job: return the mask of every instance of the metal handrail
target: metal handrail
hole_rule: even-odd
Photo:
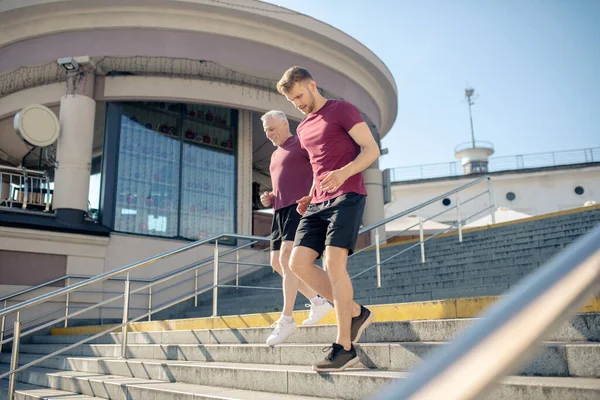
[[[145,318],[154,313],[162,311],[175,305],[190,299],[195,296],[202,294],[214,289],[214,286],[210,286],[200,291],[197,291],[190,295],[185,296],[175,301],[144,314],[140,315],[120,324],[111,325],[111,326],[101,332],[85,338],[75,343],[23,365],[17,368],[17,364],[13,366],[11,361],[11,366],[8,372],[0,375],[0,380],[10,375],[12,380],[15,374],[39,363],[45,360],[77,347],[82,344],[86,343],[104,335],[105,334],[109,333]]]
[[[108,278],[105,280],[113,280],[139,282],[151,282],[148,285],[129,291],[129,295],[145,295],[149,297],[148,311],[152,311],[152,288],[153,286],[167,281],[191,271],[196,270],[195,283],[195,290],[198,290],[197,283],[200,276],[197,271],[200,267],[204,266],[213,261],[212,256],[201,261],[170,271],[152,279],[136,278],[129,278],[129,273],[127,278],[117,277]],[[20,333],[22,337],[39,331],[43,329],[54,325],[59,322],[64,321],[66,328],[68,319],[113,301],[120,299],[124,295],[120,295],[100,304],[95,304],[77,312],[69,314],[69,294],[66,295],[66,307],[61,310],[66,311],[65,316],[37,326],[27,331]],[[269,240],[269,237],[256,237],[245,235],[234,235],[250,240],[250,242],[224,252],[219,255],[224,256],[251,246],[257,242],[257,238],[261,240]],[[67,279],[67,287],[69,278],[80,279],[88,279],[93,277],[78,275],[68,275],[25,290],[8,296],[10,298],[49,284],[54,283],[63,278]],[[3,344],[11,342],[13,338],[4,339],[5,335],[15,328],[10,327],[5,329],[5,321],[6,315],[1,315],[0,334],[0,352]],[[49,315],[44,315],[44,316],[21,322],[21,327],[26,324],[43,319]],[[236,285],[239,283],[239,266],[237,266],[235,275]],[[172,285],[154,292],[154,296],[174,286]],[[246,265],[264,266],[264,264],[249,263],[241,262]],[[147,293],[137,293],[145,289],[149,289]],[[199,299],[195,296],[195,307]],[[247,258],[255,255],[250,255],[243,258],[242,261]],[[79,306],[71,306],[71,308],[82,308]],[[7,300],[3,301],[6,309]],[[53,311],[50,315],[54,314],[59,311]],[[102,290],[102,293],[109,293]],[[129,308],[132,309],[142,309],[140,308]],[[81,290],[79,293],[86,292]],[[224,234],[227,237],[232,236]]]
[[[457,193],[466,189],[476,184],[485,180],[489,181],[490,179],[489,175],[484,175],[470,182],[436,197],[429,200],[383,220],[377,223],[361,229],[358,233],[364,233],[374,229],[380,227],[401,217],[412,214],[416,211],[441,200],[453,194]]]
[[[35,286],[21,290],[12,294],[10,294],[0,298],[0,302],[11,299],[30,292],[50,285],[64,280],[71,279],[87,279],[92,278],[95,276],[77,275],[70,274],[57,278],[51,280]],[[150,280],[142,278],[130,278],[131,281],[140,282],[149,282]],[[117,277],[107,279],[109,280],[116,280],[123,281],[127,278],[118,277]]]
[[[579,310],[589,298],[596,294],[600,287],[600,225],[572,244],[537,271],[527,277],[495,303],[477,320],[451,343],[435,352],[405,380],[393,384],[372,398],[376,400],[409,400],[446,399],[469,400],[478,398],[504,376],[516,372],[535,354],[544,339]]]
[[[147,285],[131,290],[127,287],[125,291],[128,297],[139,292],[187,273],[213,262],[213,257],[208,257],[200,261],[187,265],[168,274],[165,274],[153,280]],[[51,327],[58,323],[105,305],[114,301],[119,300],[125,296],[125,294],[119,294],[119,295],[84,308],[75,312],[42,324],[20,334],[21,337],[37,332],[43,329]],[[240,250],[248,246],[248,244],[232,249],[228,250],[218,255],[224,256]],[[252,240],[269,240],[269,237],[257,237],[246,235],[240,235],[234,234],[238,239],[242,236],[246,236]],[[0,339],[0,346],[10,342],[14,339],[12,337],[4,340]],[[228,237],[233,235],[224,234],[219,237]],[[129,285],[127,280],[125,285]],[[218,285],[213,286],[218,288]],[[175,302],[173,305],[179,303]],[[4,317],[1,313],[0,316]],[[20,325],[24,324],[20,322]]]
[[[600,147],[592,147],[594,148],[575,149],[552,152],[535,153],[495,157],[488,158],[488,172],[510,171],[531,168],[535,168],[554,167],[564,165],[574,165],[588,163],[600,162]],[[451,161],[449,162],[435,163],[395,167],[389,169],[391,173],[393,182],[403,182],[424,179],[428,179],[460,176],[464,176],[462,170],[460,161]]]
[[[72,292],[95,283],[98,283],[113,277],[153,263],[159,260],[181,253],[185,251],[220,239],[226,237],[231,238],[253,240],[267,240],[270,238],[249,235],[231,234],[220,234],[185,245],[176,249],[167,251],[138,262],[127,265],[118,269],[101,274],[87,280],[54,291],[6,308],[0,311],[0,316],[4,315],[40,304],[46,301]]]

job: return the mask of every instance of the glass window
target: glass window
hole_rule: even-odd
[[[235,208],[235,194],[234,190],[235,174],[235,159],[233,155],[192,145],[185,143],[183,150],[182,190],[181,221],[182,237],[197,239],[225,232],[234,232],[234,216],[232,212]]]
[[[118,154],[115,201],[114,230],[123,232],[168,237],[180,237],[197,240],[216,234],[235,231],[235,193],[236,161],[233,141],[235,130],[232,111],[222,107],[155,102],[151,103],[124,103],[120,109],[120,133],[118,141]]]
[[[124,104],[121,122],[117,175],[116,204],[114,227],[116,231],[158,236],[175,237],[178,233],[179,169],[180,149],[178,116],[156,111],[133,104]]]

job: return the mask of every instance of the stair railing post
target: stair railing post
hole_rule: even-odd
[[[148,313],[149,313],[148,317],[148,321],[151,321],[152,313],[151,315],[152,309],[152,286],[149,286],[149,291],[148,296],[149,294],[148,301]]]
[[[12,352],[11,357],[10,370],[13,371],[18,367],[19,352],[20,338],[20,311],[17,311],[16,318],[13,331]],[[13,372],[10,376],[9,379],[8,400],[13,400],[15,391],[16,379],[16,373]]]
[[[125,283],[124,296],[124,301],[122,323],[123,324],[122,329],[121,357],[123,359],[127,359],[127,354],[128,324],[127,326],[129,309],[130,295],[130,286],[129,273],[128,271],[127,276]]]
[[[458,229],[459,243],[462,243],[463,241],[462,225],[461,210],[460,197],[459,199],[458,193],[456,199],[457,205]]]
[[[238,288],[239,284],[239,251],[240,250],[236,251],[236,289]]]
[[[380,243],[379,228],[375,228],[376,255],[377,271],[377,287],[381,289],[381,269],[380,248]]]
[[[6,315],[3,315],[0,325],[0,349],[0,353],[2,353],[2,347],[3,345],[1,343],[4,339],[4,335],[6,319]],[[3,309],[7,308],[7,300],[4,300],[4,304]]]
[[[419,215],[419,229],[420,239],[421,257],[421,261],[424,265],[425,261],[425,251],[424,240],[423,217]]]
[[[195,269],[194,290],[195,295],[194,298],[194,307],[198,307],[198,277],[199,271],[198,273],[198,268]]]
[[[492,179],[488,178],[488,189],[490,205],[490,212],[492,224],[496,224],[495,213],[495,206],[493,192],[492,187],[491,180]]]
[[[219,273],[219,259],[218,240],[216,240],[214,250],[214,256],[213,279],[213,311],[212,316],[215,317],[218,315],[217,308],[218,310],[218,295]]]
[[[66,295],[65,306],[65,316],[64,327],[67,328],[68,326],[68,319],[70,300],[70,293],[69,291]],[[68,287],[70,284],[70,278],[67,278],[66,281],[66,286]]]

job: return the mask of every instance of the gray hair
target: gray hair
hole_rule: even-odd
[[[267,118],[276,118],[282,121],[288,122],[287,116],[284,112],[277,110],[271,110],[264,114],[261,118],[261,119],[263,123],[265,122]]]

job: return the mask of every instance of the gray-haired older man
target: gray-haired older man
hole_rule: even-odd
[[[271,156],[270,170],[273,192],[264,192],[261,196],[261,202],[266,207],[273,206],[274,210],[271,238],[271,265],[283,278],[283,289],[284,305],[282,315],[274,325],[274,330],[267,340],[266,344],[273,345],[281,343],[297,328],[292,317],[292,313],[298,290],[310,300],[310,310],[309,318],[303,321],[303,325],[315,325],[333,308],[329,303],[317,295],[315,291],[297,277],[289,268],[289,261],[294,242],[296,230],[301,217],[297,210],[297,201],[308,193],[312,185],[312,169],[307,152],[301,148],[298,138],[290,133],[288,120],[284,112],[272,110],[262,116],[263,127],[267,137],[277,148]]]

